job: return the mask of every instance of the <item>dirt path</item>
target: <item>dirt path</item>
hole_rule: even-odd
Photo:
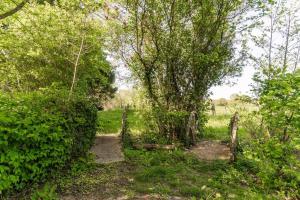
[[[213,141],[202,141],[200,142],[189,150],[189,152],[190,152],[197,156],[199,159],[204,160],[229,160],[231,155],[229,145],[216,140],[211,140]]]
[[[95,154],[96,155],[95,162],[104,164],[105,163],[110,163],[115,162],[124,161],[124,157],[119,136],[116,134],[111,134],[107,135],[103,135],[99,136],[96,137],[94,146],[91,148],[91,152]]]
[[[103,164],[124,161],[124,157],[119,136],[116,134],[111,134],[107,135],[102,135],[96,137],[94,146],[91,148],[91,152],[95,154],[96,156],[95,162]],[[229,160],[231,155],[229,145],[216,140],[214,141],[206,141],[202,141],[198,143],[188,151],[192,153],[202,160]]]

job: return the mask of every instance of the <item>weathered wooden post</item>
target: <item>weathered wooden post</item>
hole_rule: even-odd
[[[196,137],[198,129],[198,128],[197,112],[196,111],[192,111],[189,117],[187,127],[186,138],[188,139],[188,143],[190,143],[187,145],[195,145],[196,143]]]
[[[127,116],[128,108],[126,105],[125,107],[122,114],[122,121],[121,134],[120,132],[122,142],[124,142],[126,136],[125,135],[127,134],[128,130],[128,125]]]
[[[231,119],[230,122],[229,128],[231,140],[230,143],[230,148],[231,154],[230,161],[232,162],[236,161],[237,152],[238,140],[237,132],[238,128],[239,115],[238,112],[235,112],[235,113]]]

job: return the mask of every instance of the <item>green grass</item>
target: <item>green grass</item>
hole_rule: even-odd
[[[238,137],[241,139],[248,139],[250,136],[245,128],[242,123],[246,118],[247,120],[247,114],[248,114],[256,109],[257,108],[252,105],[233,105],[226,108],[223,106],[216,106],[216,114],[214,117],[209,111],[208,116],[208,121],[205,128],[204,138],[207,139],[212,139],[217,140],[228,141],[230,137],[229,136],[229,123],[231,118],[236,111],[238,111],[240,116],[240,119],[238,133]]]
[[[215,161],[207,162],[198,160],[193,155],[188,154],[181,150],[167,151],[162,150],[156,151],[146,151],[125,149],[126,162],[103,165],[94,164],[91,168],[90,164],[86,170],[82,167],[60,178],[56,182],[59,193],[62,195],[76,194],[78,196],[91,196],[97,199],[103,199],[108,198],[115,199],[118,197],[126,195],[130,200],[144,195],[157,196],[161,199],[169,199],[175,196],[185,199],[213,199],[217,198],[222,199],[263,199],[264,195],[262,191],[258,191],[254,188],[246,185],[242,185],[241,181],[248,177],[244,177],[236,171],[228,174],[224,171],[233,168],[230,164],[225,161]],[[225,182],[228,180],[234,180],[233,182]]]
[[[211,115],[211,113],[208,113],[208,122],[206,125],[204,136],[204,139],[211,139],[229,141],[228,126],[230,119],[236,110],[240,111],[240,115],[241,121],[246,118],[246,115],[251,111],[257,109],[252,105],[233,105],[226,108],[223,106],[216,106],[216,111],[217,115],[215,116]],[[100,134],[115,133],[119,133],[121,128],[121,122],[122,114],[123,110],[119,109],[114,110],[99,111],[98,116],[98,133]],[[128,115],[128,121],[130,130],[135,134],[143,132],[145,129],[145,123],[140,112],[137,110],[129,110]],[[246,132],[245,128],[240,123],[239,130],[239,137],[243,139],[250,137]]]
[[[119,133],[121,129],[122,117],[123,110],[119,109],[115,110],[99,111],[98,114],[98,133],[100,134],[115,133]],[[136,110],[129,110],[128,113],[128,121],[130,129],[133,132],[137,132],[143,129],[144,125],[140,112]]]
[[[226,161],[214,161],[208,162],[199,160],[192,155],[180,149],[169,151],[164,150],[150,151],[134,150],[125,148],[124,153],[126,158],[126,162],[103,165],[95,165],[87,170],[66,175],[58,181],[58,187],[61,194],[75,194],[79,196],[90,195],[97,199],[103,199],[108,198],[115,199],[126,196],[129,199],[134,199],[148,194],[147,199],[170,199],[175,196],[184,199],[272,199],[276,199],[272,193],[259,189],[257,179],[251,173],[246,166],[247,162],[240,161],[235,165],[230,164]],[[228,124],[233,113],[235,113],[218,106],[216,116],[209,115],[209,120],[205,129],[205,139],[229,140]],[[111,133],[118,132],[121,126],[122,110],[112,110],[99,112],[99,121],[101,133]],[[130,128],[139,131],[143,129],[143,121],[138,111],[130,111],[128,116]],[[244,127],[240,124],[239,133],[239,137],[243,140],[249,137]],[[240,112],[241,120],[246,117],[250,110]]]
[[[128,199],[171,199],[176,196],[182,199],[250,199],[248,200],[279,199],[273,191],[266,191],[262,190],[256,177],[249,171],[248,162],[241,160],[235,165],[230,164],[226,161],[201,161],[185,151],[178,149],[171,151],[165,150],[147,151],[124,148],[126,162],[115,163],[103,165],[94,163],[89,160],[80,160],[72,166],[71,170],[54,180],[52,184],[56,185],[59,195],[66,196],[72,195],[80,198],[97,199],[116,199],[125,197]],[[229,140],[228,124],[233,112],[226,110],[222,107],[217,106],[217,115],[213,116],[209,114],[209,120],[205,129],[205,139]],[[99,120],[99,133],[116,133],[120,131],[121,123],[122,110],[111,110],[98,112]],[[138,132],[144,129],[144,124],[139,112],[131,110],[128,115],[130,129]],[[243,140],[249,137],[245,128],[241,125],[239,131],[239,137]],[[241,120],[251,111],[247,110],[240,112]]]

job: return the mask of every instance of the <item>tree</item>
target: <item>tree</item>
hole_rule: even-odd
[[[75,2],[61,1],[59,5],[55,4],[40,4],[31,2],[29,7],[24,7],[25,11],[16,13],[13,17],[4,19],[3,22],[9,24],[8,29],[0,29],[1,38],[0,39],[0,86],[3,90],[14,91],[31,91],[50,86],[56,84],[63,88],[70,89],[72,85],[72,91],[100,99],[106,98],[115,92],[115,88],[111,87],[114,80],[112,68],[106,60],[106,56],[103,50],[103,34],[104,30],[100,27],[99,22],[89,16],[91,4],[87,4],[84,8],[80,8],[78,0],[77,8]]]
[[[29,0],[25,0],[23,1],[16,5],[17,6],[12,9],[0,14],[0,20],[5,19],[5,18],[10,16],[16,13],[24,7],[25,5]]]
[[[271,3],[266,3],[259,11],[263,17],[259,21],[259,25],[255,27],[251,34],[251,42],[255,48],[255,52],[252,52],[254,60],[258,69],[258,72],[255,78],[259,81],[263,81],[265,79],[271,79],[280,71],[286,72],[295,71],[298,66],[299,56],[300,49],[299,51],[300,42],[299,44],[300,31],[299,16],[297,13],[300,7],[299,1],[289,2],[285,0],[279,0],[277,1],[271,1]]]
[[[234,56],[234,47],[233,42],[235,38],[236,18],[239,16],[238,9],[241,5],[241,1],[206,0],[202,1],[192,0],[188,1],[168,0],[164,1],[152,0],[147,1],[133,0],[128,0],[121,6],[127,16],[123,23],[124,33],[118,42],[122,44],[121,55],[132,71],[134,75],[141,83],[146,90],[152,106],[167,112],[172,111],[182,111],[190,113],[196,109],[197,113],[203,110],[205,98],[208,94],[208,89],[212,86],[221,83],[225,78],[238,75],[241,69],[239,62],[231,62],[238,59]],[[183,124],[175,125],[181,127],[186,126]]]
[[[299,70],[294,73],[281,74],[274,78],[270,80],[265,81],[263,87],[262,94],[260,98],[261,109],[260,111],[266,124],[271,136],[279,136],[283,141],[287,141],[290,137],[296,137],[300,130],[300,110],[299,106],[300,102],[299,95],[300,97],[300,72]]]

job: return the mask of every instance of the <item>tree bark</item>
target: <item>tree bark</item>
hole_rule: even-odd
[[[187,138],[189,143],[188,145],[195,145],[196,143],[196,138],[198,126],[197,119],[197,113],[196,111],[192,111],[189,117],[187,128],[186,137]]]
[[[127,115],[128,109],[126,105],[125,107],[122,114],[122,121],[121,134],[120,132],[122,142],[124,142],[125,136],[128,132],[128,128]]]

